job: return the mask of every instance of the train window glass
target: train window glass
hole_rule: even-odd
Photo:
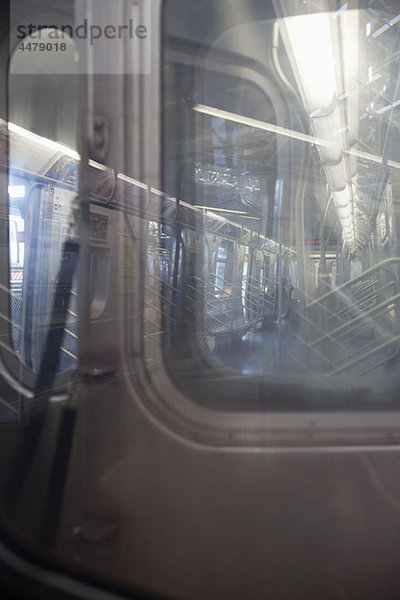
[[[71,295],[66,299],[66,289],[58,283],[64,244],[71,236],[76,215],[72,210],[76,195],[79,158],[77,151],[77,82],[74,73],[74,41],[64,32],[65,52],[22,52],[17,48],[11,58],[9,81],[9,122],[1,124],[5,133],[8,127],[9,145],[9,280],[10,292],[11,342],[18,357],[27,367],[35,372],[39,370],[49,326],[56,327],[55,320],[60,320],[67,301],[69,305],[61,347],[59,372],[64,372],[75,366],[77,354],[77,273],[75,272]],[[41,44],[53,42],[50,30],[41,30]],[[24,38],[24,44],[39,44],[33,34]],[[74,260],[66,254],[64,260]]]
[[[226,247],[222,247],[222,246],[218,248],[218,256],[217,254],[218,259],[226,259],[227,257],[227,252]]]
[[[400,271],[397,194],[400,183],[399,129],[396,123],[397,106],[398,32],[384,23],[397,23],[393,7],[375,1],[357,9],[346,2],[339,11],[335,2],[322,1],[312,8],[287,0],[276,0],[267,6],[255,0],[240,4],[232,14],[229,0],[203,2],[199,13],[193,0],[186,3],[184,11],[177,0],[164,1],[163,44],[163,189],[168,195],[193,208],[180,215],[179,228],[189,232],[194,241],[189,252],[182,246],[183,268],[179,291],[183,302],[174,318],[184,323],[194,297],[203,304],[203,321],[183,324],[177,348],[189,346],[204,381],[211,381],[215,373],[225,373],[225,381],[248,380],[250,375],[268,389],[268,373],[276,382],[321,385],[337,399],[337,391],[344,388],[360,400],[361,388],[392,401],[398,378],[397,360],[400,355],[400,307],[397,289]],[[218,252],[215,264],[215,285],[223,280],[224,295],[218,299],[207,291],[202,260],[206,241]],[[172,372],[179,378],[179,351],[173,355]],[[229,248],[226,259],[219,256],[220,248]],[[198,294],[188,293],[187,285],[195,287]],[[207,396],[207,385],[198,397]]]
[[[21,282],[23,277],[22,272],[24,261],[24,237],[25,223],[20,211],[18,208],[14,207],[10,209],[9,222],[9,237],[10,259],[10,313],[12,333],[12,342],[15,350],[19,352],[21,341],[21,305],[22,297]],[[23,194],[23,185],[18,193]]]
[[[218,248],[217,254],[217,258],[215,278],[215,292],[218,294],[219,291],[223,291],[224,287],[226,287],[225,275],[226,263],[226,248],[222,247]]]

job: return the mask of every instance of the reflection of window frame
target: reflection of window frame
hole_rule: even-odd
[[[254,61],[246,63],[245,57],[241,56],[241,64],[234,63],[235,55],[228,57],[225,53],[223,63],[218,63],[219,51],[197,43],[191,46],[188,41],[188,50],[183,46],[172,45],[167,48],[161,45],[163,56],[167,56],[171,63],[195,67],[201,63],[202,57],[207,57],[207,67],[218,73],[235,75],[256,85],[271,99],[276,113],[276,125],[285,127],[293,115],[286,95],[281,93],[281,89],[265,70],[264,66]],[[174,397],[174,407],[179,406],[180,416],[187,420],[196,439],[203,440],[205,434],[208,440],[224,444],[228,428],[226,417],[233,397],[226,398],[227,404],[223,406],[224,410],[220,411],[213,406],[212,415],[209,420],[203,409],[210,408],[205,397],[205,405],[191,397],[191,390],[185,387],[179,373],[168,365],[168,354],[161,350],[158,358],[168,366],[161,386],[157,388],[158,398],[154,399],[155,405],[155,414],[159,415],[164,406],[163,415],[168,423],[174,423],[165,401],[168,396],[168,389]],[[247,443],[258,442],[267,440],[273,444],[283,431],[291,431],[296,439],[307,443],[307,433],[310,429],[304,419],[304,414],[295,409],[291,411],[285,409],[284,414],[277,415],[272,411],[267,413],[268,417],[263,433],[254,431],[254,412],[249,424],[246,420],[250,404],[254,409],[251,383],[246,390],[246,397],[242,403],[236,398],[238,411],[243,411],[243,420],[234,422],[239,429],[238,440],[242,431]],[[312,434],[322,432],[321,438],[326,433],[337,432],[338,415],[325,412],[317,413],[313,421]],[[160,171],[162,184],[170,180],[168,176],[170,172],[181,174],[181,170],[184,160],[188,165],[189,148],[184,148],[179,155],[178,162],[167,172],[165,168],[167,164],[166,157],[167,146],[165,144],[161,158],[163,162],[160,166]],[[278,135],[278,156],[283,158],[278,161],[277,176],[282,181],[286,179],[286,149],[291,147],[294,151],[301,142],[290,142]],[[181,186],[181,190],[188,192],[188,199],[193,191],[193,170],[188,167],[189,179],[187,186]],[[273,233],[270,237],[278,240],[277,229],[278,219],[273,222]],[[258,415],[261,420],[265,414],[258,401],[255,409],[259,410]],[[278,260],[275,259],[270,269],[278,273]],[[185,130],[193,131],[192,121],[185,123]],[[214,390],[210,402],[214,399],[221,387]],[[193,78],[203,74],[200,67],[200,72],[193,71]],[[178,426],[178,431],[185,437],[185,429]],[[205,423],[210,424],[209,432],[205,433]],[[212,382],[217,387],[224,378]],[[192,107],[191,103],[185,114],[187,118]],[[225,397],[222,391],[221,406],[225,403]],[[210,365],[211,358],[207,355],[207,365]],[[190,165],[196,164],[196,155]],[[195,405],[192,410],[187,406],[191,404]],[[168,31],[166,33],[163,42],[167,40]],[[340,422],[347,427],[345,419]],[[299,389],[293,392],[298,397]],[[338,435],[342,438],[342,429]],[[163,116],[163,109],[159,113]],[[164,61],[163,67],[168,63]],[[296,231],[296,236],[301,232]]]
[[[241,84],[254,89],[262,98],[266,99],[271,106],[271,110],[274,114],[274,119],[283,126],[285,122],[285,105],[278,90],[277,86],[266,77],[264,73],[258,72],[253,66],[249,68],[242,65],[230,64],[224,60],[222,64],[218,66],[216,58],[220,51],[215,48],[208,48],[205,54],[207,57],[207,69],[210,68],[210,72],[215,73],[220,73],[229,77]],[[209,124],[208,126],[204,126],[204,135],[199,142],[207,145],[205,146],[200,145],[195,148],[203,153],[206,150],[212,152],[214,145],[208,140],[214,138],[216,133],[213,124],[214,117],[207,115],[198,115],[194,110],[191,114],[194,119],[207,119]],[[213,253],[214,274],[215,272],[214,283],[214,293],[220,285],[222,277],[222,269],[224,269],[224,279],[226,276],[227,260],[217,259],[216,250]],[[185,52],[183,52],[184,59],[182,62],[174,56],[174,61],[178,66],[194,66],[193,77],[194,82],[198,74],[195,69],[199,62],[195,59],[192,65],[190,65],[190,60]],[[242,271],[241,299],[242,307],[246,312],[247,299],[246,301],[246,291],[242,288],[248,288],[251,282],[248,277],[244,286],[244,279],[245,275]],[[227,121],[231,137],[237,137],[237,132],[241,126]],[[278,136],[276,143],[277,146],[275,156],[280,156],[279,149],[280,145],[286,144],[286,141],[282,141]],[[251,260],[252,252],[248,252],[248,257],[250,260],[243,269],[248,269],[248,273],[252,273],[251,268]],[[203,163],[196,161],[197,156],[195,154],[194,159],[194,167],[199,169]],[[218,143],[218,151],[223,151],[225,137],[222,143]],[[255,287],[259,296],[260,294],[260,281],[258,281]],[[240,147],[245,155],[247,146],[243,143]],[[235,219],[234,215],[226,215],[230,219]],[[188,150],[184,156],[193,154]],[[174,50],[174,55],[183,53]],[[232,264],[232,269],[237,269],[237,265]],[[206,184],[211,185],[211,181],[206,180]],[[222,179],[219,183],[218,187],[222,187]],[[230,164],[227,163],[227,168],[230,172]],[[218,263],[219,270],[218,276],[216,272]],[[196,175],[200,176],[201,173],[195,171]],[[236,153],[232,158],[237,159]],[[228,290],[233,293],[235,290]],[[224,51],[220,53],[224,56]],[[190,169],[187,171],[192,174]]]
[[[18,129],[10,129],[8,140],[8,171],[7,186],[18,183],[25,186],[25,197],[24,202],[28,203],[29,194],[36,185],[47,185],[46,177],[41,170],[44,166],[48,167],[61,150],[52,146],[51,141],[56,144],[59,122],[48,117],[44,124],[38,119],[34,107],[30,124],[25,123]],[[35,387],[37,375],[14,345],[15,337],[12,326],[10,326],[7,333],[2,333],[3,344],[0,350],[1,359],[5,369],[18,384],[27,398]],[[11,288],[10,279],[18,268],[22,276],[21,283],[21,292],[23,305],[27,304],[26,272],[30,241],[27,239],[31,216],[27,213],[20,217],[24,222],[24,229],[17,233],[18,255],[18,265],[12,260],[10,244],[8,250],[8,260],[4,261],[6,270],[1,269],[1,281],[5,287]],[[12,148],[13,135],[17,141],[15,157],[18,158],[21,154],[20,148],[25,148],[21,144],[24,140],[24,129],[28,134],[31,130],[38,137],[49,138],[49,144],[41,146],[43,153],[43,160],[42,165],[29,169],[29,162],[25,172],[24,162],[17,163],[18,170],[13,169]],[[18,74],[18,66],[16,66],[17,73],[13,72],[13,58],[19,59],[18,44],[11,47],[11,59],[9,69],[2,76],[8,79],[8,85],[4,88],[8,95],[7,102],[11,110],[15,105],[13,101],[20,96],[18,88],[13,87],[12,76]],[[75,92],[75,86],[68,85],[68,89],[71,89],[71,99],[66,99],[72,109],[73,130],[76,140],[77,126],[77,108]],[[71,378],[70,369],[64,373],[57,374],[57,384],[62,389],[67,385]],[[5,210],[9,213],[8,239],[11,243],[10,228],[10,220],[12,220],[13,204],[13,200],[4,196],[7,203]],[[12,322],[12,315],[10,311],[12,298],[7,298],[7,304],[1,307],[1,312],[8,315]],[[34,138],[25,147],[26,154],[22,153],[22,159],[33,155],[32,145],[34,143]],[[5,123],[9,122],[18,125],[18,120],[13,115],[9,108]],[[73,26],[72,15],[73,2],[71,3],[71,13],[64,15],[65,23],[70,22]],[[46,128],[49,123],[53,126],[54,138],[47,134]],[[36,245],[38,236],[40,238],[41,232],[37,231],[33,236],[32,241]],[[71,132],[71,118],[64,130]],[[47,75],[44,75],[49,85],[53,85]],[[47,14],[49,20],[54,13],[50,10]],[[25,318],[18,326],[24,328],[25,322]],[[32,86],[37,86],[37,78],[32,81]],[[54,104],[54,113],[57,114],[57,104]],[[56,13],[54,22],[56,22],[60,15]],[[71,73],[70,76],[77,82],[75,75]],[[20,114],[24,114],[24,103]],[[32,87],[33,93],[37,88]],[[66,146],[70,148],[70,141]],[[70,185],[65,188],[72,189]],[[39,128],[35,130],[35,124]],[[19,203],[22,197],[18,197]],[[35,22],[33,16],[31,21]],[[38,126],[43,125],[42,129]]]
[[[199,144],[188,150],[187,155],[194,155],[195,188],[189,188],[192,194],[195,189],[196,204],[209,204],[209,189],[213,187],[213,206],[230,210],[226,202],[228,193],[234,201],[232,208],[243,211],[253,218],[252,225],[259,224],[253,230],[276,238],[277,232],[273,230],[273,202],[272,185],[265,172],[265,184],[261,182],[257,168],[253,171],[254,165],[250,155],[254,146],[254,135],[265,135],[263,131],[255,129],[246,134],[246,128],[235,122],[222,120],[218,117],[194,112],[193,127],[195,131],[199,128]],[[251,71],[253,77],[244,75],[241,68],[238,72],[232,65],[226,64],[223,75],[237,81],[238,88],[244,84],[250,93],[260,95],[260,106],[270,105],[273,112],[272,121],[280,122],[279,114],[282,109],[282,102],[278,101],[276,89],[268,79],[254,77],[256,71]],[[271,141],[265,138],[258,150],[258,160],[270,164],[271,158],[265,158],[266,149],[271,147]],[[279,136],[274,141],[273,158],[277,177],[281,179],[278,174],[279,150],[283,143]],[[245,223],[240,214],[232,213],[224,216],[241,224]],[[224,136],[217,130],[216,123],[220,123]],[[214,74],[217,69],[211,68],[210,73]],[[210,159],[203,163],[205,155]],[[192,177],[191,169],[188,169],[189,176]],[[215,155],[217,151],[218,160]]]

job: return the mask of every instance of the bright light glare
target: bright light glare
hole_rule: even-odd
[[[107,171],[108,169],[108,167],[91,159],[89,159],[88,163],[90,167],[91,166],[95,168],[103,171]]]
[[[303,99],[307,108],[311,112],[319,108],[329,108],[333,103],[335,95],[335,68],[330,19],[329,13],[319,13],[315,14],[308,14],[284,18],[282,32],[284,38],[288,37],[286,47],[291,49],[293,66],[297,72],[298,82],[303,92]]]
[[[66,155],[79,160],[80,156],[76,151],[71,148],[60,143],[38,135],[9,121],[8,126],[9,131],[25,138],[26,139],[55,151],[59,151]]]
[[[332,141],[321,139],[298,131],[285,128],[268,122],[262,121],[213,107],[201,104],[198,104],[192,108],[197,112],[220,118],[226,120],[273,133],[275,133],[312,144],[329,148],[332,148]]]
[[[347,10],[346,3],[336,13],[335,18],[336,24],[331,21],[332,17],[330,13],[307,14],[283,19],[280,29],[305,107],[312,121],[314,129],[318,136],[331,142],[331,148],[328,152],[325,147],[320,146],[319,151],[329,185],[333,194],[334,205],[342,228],[342,235],[351,250],[355,246],[354,223],[352,207],[353,201],[351,190],[347,182],[346,160],[339,160],[346,150],[344,138],[340,135],[350,125],[341,122],[336,101],[337,92],[336,85],[336,71],[335,56],[341,56],[333,41],[337,39],[333,30],[340,21],[344,34],[343,50],[346,63],[344,67],[345,90],[347,101],[349,117],[351,127],[355,127],[353,121],[357,122],[358,114],[354,115],[357,108],[357,98],[352,89],[357,89],[358,65],[358,15]],[[348,97],[353,93],[352,100]]]
[[[9,185],[8,188],[8,193],[10,198],[24,198],[25,196],[25,186],[23,185]]]
[[[343,50],[343,66],[346,78],[346,88],[348,95],[353,85],[358,82],[360,76],[359,65],[359,12],[356,10],[345,11],[341,17],[342,40]]]
[[[237,210],[220,208],[216,207],[199,205],[194,205],[194,207],[198,208],[202,208],[202,209],[214,211],[231,213],[240,214],[249,214],[245,211]]]
[[[333,197],[334,203],[341,225],[343,238],[349,243],[350,247],[354,247],[354,228],[351,210],[352,200],[350,186],[347,184],[344,190],[337,192],[333,192]]]
[[[121,179],[121,180],[134,185],[142,189],[146,189],[147,191],[148,186],[144,183],[130,177],[122,173],[118,173],[116,178]]]

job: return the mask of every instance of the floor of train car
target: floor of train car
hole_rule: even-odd
[[[239,344],[233,346],[229,355],[225,359],[228,364],[244,375],[270,375],[282,370],[294,372],[301,371],[304,367],[299,361],[299,357],[304,349],[293,331],[290,330],[288,323],[282,322],[280,335],[278,335],[277,327],[270,327],[267,329],[261,329],[249,331],[242,339]]]

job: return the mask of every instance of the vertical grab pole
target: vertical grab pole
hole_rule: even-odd
[[[278,313],[277,317],[278,333],[277,361],[280,369],[281,363],[281,334],[282,312],[282,289],[283,277],[282,246],[282,194],[283,180],[280,178],[276,180],[275,189],[275,203],[278,207],[278,221],[279,251],[278,274]]]
[[[296,250],[298,270],[298,275],[300,303],[300,314],[303,316],[302,321],[302,337],[307,343],[307,361],[309,362],[308,342],[309,338],[307,311],[307,302],[308,298],[307,294],[306,273],[305,240],[304,223],[304,199],[306,183],[306,179],[303,173],[307,172],[310,161],[310,149],[306,148],[302,156],[300,171],[299,183],[295,193],[295,224]]]
[[[89,96],[93,87],[90,80],[93,76],[89,70],[89,48],[86,40],[80,40],[79,53],[80,72],[79,77],[79,150],[80,154],[79,177],[79,223],[78,230],[80,251],[79,270],[79,285],[78,312],[79,316],[78,331],[78,368],[81,373],[90,370],[91,341],[90,320],[90,303],[89,286],[90,264],[90,211],[88,174],[89,152],[89,144],[91,128],[92,114]]]

